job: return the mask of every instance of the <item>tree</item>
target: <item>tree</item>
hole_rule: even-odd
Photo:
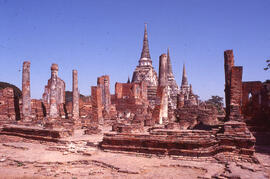
[[[264,67],[264,70],[269,70],[270,68],[270,60],[266,60],[267,65],[265,69]]]
[[[224,105],[223,101],[223,97],[217,96],[218,95],[214,96],[211,96],[211,98],[204,102],[209,105],[213,105],[218,111],[219,113],[223,113],[224,111],[223,109]]]
[[[206,103],[216,105],[214,106],[219,106],[223,107],[224,103],[223,105],[223,97],[217,96],[211,96],[211,98],[206,101]]]

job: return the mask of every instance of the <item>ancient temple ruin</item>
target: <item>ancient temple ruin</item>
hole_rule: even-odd
[[[184,63],[183,67],[181,83],[180,87],[173,73],[170,52],[161,54],[157,60],[160,66],[157,73],[152,65],[149,49],[147,29],[145,24],[143,47],[139,64],[133,73],[132,81],[128,80],[127,83],[115,82],[115,93],[111,92],[109,75],[98,76],[96,86],[89,86],[89,94],[85,95],[80,94],[80,87],[78,83],[79,69],[72,71],[72,91],[66,91],[65,82],[57,75],[62,64],[51,64],[51,76],[46,85],[41,99],[31,99],[30,90],[30,61],[23,62],[22,83],[22,95],[15,95],[14,88],[8,87],[0,90],[0,135],[19,136],[27,139],[69,144],[71,137],[78,138],[79,133],[83,139],[79,144],[85,144],[84,149],[91,146],[104,151],[120,153],[138,153],[149,156],[158,155],[156,156],[180,157],[191,160],[199,159],[216,160],[224,162],[231,161],[247,161],[251,163],[257,161],[254,155],[256,138],[263,133],[259,133],[263,128],[266,132],[270,123],[270,86],[269,80],[265,82],[256,81],[242,82],[243,67],[235,65],[233,50],[225,50],[224,55],[226,113],[219,114],[215,106],[200,102],[197,95],[193,93],[192,85],[188,83],[188,77]],[[95,142],[88,141],[91,137],[95,138]],[[57,148],[61,151],[64,148]]]

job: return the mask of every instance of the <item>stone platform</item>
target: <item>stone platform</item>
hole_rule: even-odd
[[[179,156],[202,157],[207,157],[214,156],[220,153],[228,152],[234,155],[240,155],[253,156],[254,152],[255,139],[251,133],[246,129],[245,124],[239,123],[230,123],[226,124],[218,129],[214,130],[179,130],[157,129],[151,130],[148,134],[116,133],[105,133],[101,145],[102,149],[134,152],[143,153],[163,155],[175,155]]]
[[[73,131],[64,129],[46,129],[46,128],[21,125],[16,125],[8,124],[3,126],[2,130],[0,130],[0,135],[11,135],[16,136],[38,140],[50,141],[57,142],[60,138],[67,137],[71,135],[72,135]]]

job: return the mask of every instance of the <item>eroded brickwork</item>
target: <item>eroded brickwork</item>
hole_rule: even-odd
[[[242,120],[241,113],[242,93],[242,67],[240,66],[234,66],[234,59],[233,52],[232,50],[228,50],[224,52],[224,59],[225,79],[225,91],[226,111],[226,119],[229,120]]]
[[[153,114],[153,119],[159,124],[163,124],[164,121],[168,119],[168,88],[165,86],[159,86],[158,89],[157,93],[156,104]]]
[[[246,82],[242,82],[242,105],[241,107],[242,113],[248,125],[253,126],[253,130],[266,130],[267,127],[270,126],[270,81],[266,81],[263,83],[259,81],[250,81]],[[262,129],[259,128],[264,128]]]
[[[7,88],[1,89],[0,92],[0,123],[5,123],[11,121],[15,121],[16,119],[16,107],[15,109],[16,103],[15,105],[16,101],[14,96],[14,92],[12,88],[8,87]],[[19,105],[19,103],[17,102],[18,104],[16,105]]]
[[[133,112],[134,113],[136,113],[137,109],[140,108],[145,105],[148,105],[147,96],[147,87],[145,83],[143,82],[139,83],[116,83],[115,86],[115,96],[112,101],[112,104],[115,104],[116,106],[117,111],[122,111],[129,110]]]
[[[242,91],[242,67],[238,67],[234,66],[235,67],[232,67],[231,75],[231,79],[230,98],[230,106],[229,119],[232,120],[241,120],[241,109]]]
[[[31,111],[33,119],[31,120],[36,121],[42,121],[43,119],[46,115],[46,110],[44,105],[43,104],[42,100],[32,99],[31,102]]]

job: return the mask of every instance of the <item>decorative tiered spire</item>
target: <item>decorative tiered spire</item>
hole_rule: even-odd
[[[144,58],[151,59],[149,51],[148,37],[147,30],[147,24],[145,23],[144,37],[143,42],[143,47],[141,55],[141,59]]]
[[[172,66],[169,53],[169,47],[167,50],[167,61],[168,71],[168,75],[173,75],[172,68]]]
[[[186,76],[185,63],[183,66],[182,80],[181,86],[183,87],[184,86],[188,86],[187,75]]]

